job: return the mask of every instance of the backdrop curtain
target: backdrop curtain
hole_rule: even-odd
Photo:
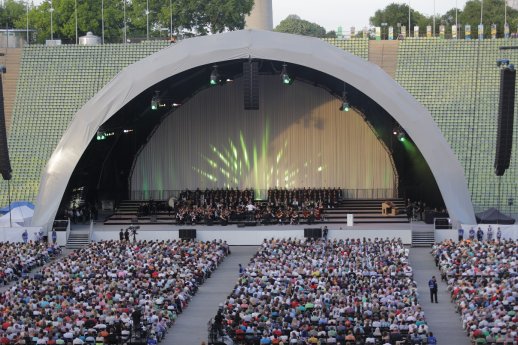
[[[137,156],[131,176],[132,195],[138,198],[157,197],[152,191],[179,190],[201,188],[252,188],[257,190],[275,187],[297,188],[308,187],[338,187],[346,189],[376,189],[395,190],[395,174],[390,154],[360,114],[353,109],[348,112],[340,112],[341,101],[323,89],[297,81],[291,86],[282,85],[279,76],[260,76],[260,110],[243,110],[243,91],[240,78],[223,86],[211,87],[199,93],[179,108],[171,112],[154,133],[147,144]]]

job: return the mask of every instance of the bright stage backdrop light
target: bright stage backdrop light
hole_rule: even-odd
[[[143,197],[153,197],[153,191],[178,190],[200,188],[252,188],[258,191],[273,187],[297,188],[308,187],[341,187],[347,189],[380,189],[393,190],[395,186],[395,174],[389,152],[360,114],[354,108],[346,113],[340,111],[341,100],[333,96],[323,89],[299,82],[289,86],[283,85],[277,76],[260,76],[260,110],[243,110],[243,91],[240,78],[226,85],[206,89],[169,115],[155,132],[136,159],[131,178],[132,195]]]

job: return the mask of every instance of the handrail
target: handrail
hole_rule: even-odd
[[[71,224],[70,219],[67,220],[66,235],[66,243],[68,243],[68,241],[71,229]]]
[[[88,239],[89,244],[92,240],[93,231],[94,221],[92,218],[90,221],[90,225]]]
[[[392,199],[398,197],[396,188],[356,188],[354,189],[342,189],[342,197],[345,199]],[[183,190],[132,190],[130,193],[130,200],[168,200],[172,197],[177,199]],[[254,189],[253,188],[256,200],[266,200],[268,195],[268,189]],[[312,189],[320,189],[320,188],[312,187]],[[203,191],[205,188],[199,188]],[[274,187],[270,188],[274,190]],[[321,189],[325,189],[325,186]],[[283,187],[278,189],[284,189]]]

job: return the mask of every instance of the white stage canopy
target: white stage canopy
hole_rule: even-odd
[[[421,152],[433,173],[451,217],[455,221],[471,224],[476,222],[463,170],[456,157],[426,108],[419,103],[405,90],[379,67],[316,38],[265,31],[244,30],[188,39],[160,51],[124,69],[77,112],[67,130],[54,151],[43,172],[32,226],[42,226],[48,229],[57,211],[68,182],[78,161],[99,128],[125,105],[137,96],[160,81],[194,68],[216,62],[251,58],[280,61],[296,64],[320,71],[343,81],[367,95],[382,107],[403,126]]]

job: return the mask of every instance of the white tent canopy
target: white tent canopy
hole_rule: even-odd
[[[13,227],[22,226],[29,226],[31,222],[34,212],[32,209],[26,206],[22,206],[11,209],[11,211],[1,217],[0,218],[0,227],[8,227],[12,224]]]
[[[138,95],[162,80],[194,68],[216,62],[251,58],[272,60],[301,65],[330,75],[342,80],[365,94],[382,107],[403,126],[423,155],[433,173],[451,217],[463,223],[474,224],[475,218],[462,167],[428,111],[405,90],[379,67],[316,38],[265,31],[244,30],[188,39],[160,51],[124,69],[77,112],[47,164],[42,176],[33,222],[33,226],[42,226],[48,228],[56,213],[67,184],[77,163],[98,129],[124,106]]]

